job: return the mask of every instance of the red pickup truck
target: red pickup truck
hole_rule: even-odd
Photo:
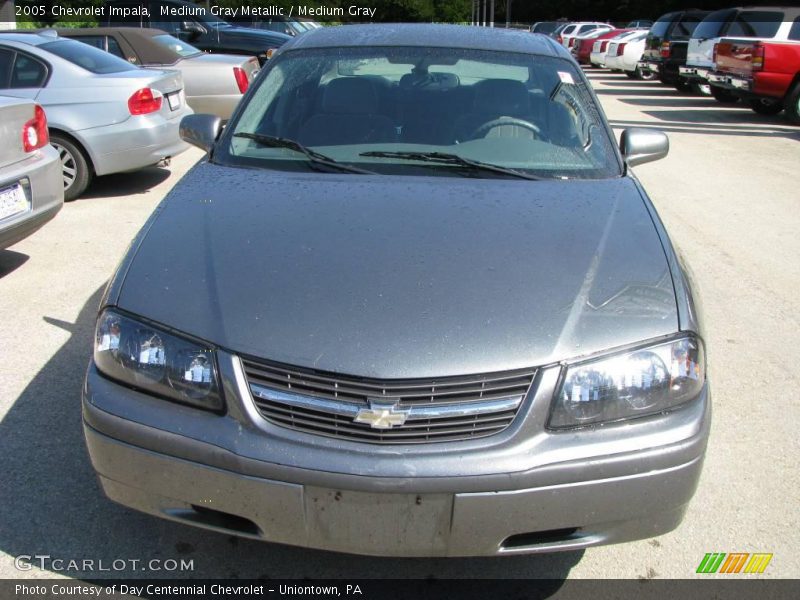
[[[800,125],[800,41],[740,41],[729,39],[723,39],[714,46],[715,69],[708,76],[709,83],[733,92],[749,103],[752,109],[759,114],[776,114],[784,110],[791,121]]]

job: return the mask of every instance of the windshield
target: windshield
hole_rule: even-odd
[[[253,135],[293,140],[337,162],[378,173],[463,175],[463,161],[457,166],[400,158],[397,153],[431,153],[448,154],[542,177],[596,178],[620,175],[620,166],[607,129],[583,78],[571,61],[552,57],[446,48],[365,47],[342,49],[310,49],[290,51],[276,57],[237,119],[228,128],[213,157],[219,162],[282,169],[309,169],[307,157],[296,151],[266,145],[253,139]]]
[[[96,74],[104,74],[115,73],[138,69],[126,61],[111,54],[88,44],[72,40],[59,40],[42,44],[38,47],[43,49],[84,69]]]
[[[160,46],[168,49],[182,57],[188,57],[201,54],[201,51],[193,46],[183,41],[168,34],[152,36],[153,41]]]

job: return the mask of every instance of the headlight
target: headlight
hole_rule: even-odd
[[[692,336],[606,358],[568,366],[557,395],[548,426],[555,429],[576,427],[655,414],[670,409],[696,397],[704,385],[705,369],[703,351],[700,341]]]
[[[93,361],[104,375],[146,392],[183,403],[211,410],[220,410],[223,406],[217,374],[215,354],[212,349],[162,330],[149,324],[137,321],[108,308],[100,316],[97,321]]]

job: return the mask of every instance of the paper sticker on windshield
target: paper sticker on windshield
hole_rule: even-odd
[[[574,82],[573,78],[571,74],[567,72],[560,72],[559,70],[558,74],[562,83],[569,84],[574,84]]]

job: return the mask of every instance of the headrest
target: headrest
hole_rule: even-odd
[[[473,105],[475,112],[489,112],[504,115],[512,115],[527,112],[530,103],[527,88],[519,81],[504,79],[482,80],[474,85],[474,96]]]
[[[323,109],[324,113],[343,114],[373,114],[377,112],[378,104],[378,97],[373,83],[368,80],[357,77],[345,77],[331,80],[325,88],[323,99]]]

